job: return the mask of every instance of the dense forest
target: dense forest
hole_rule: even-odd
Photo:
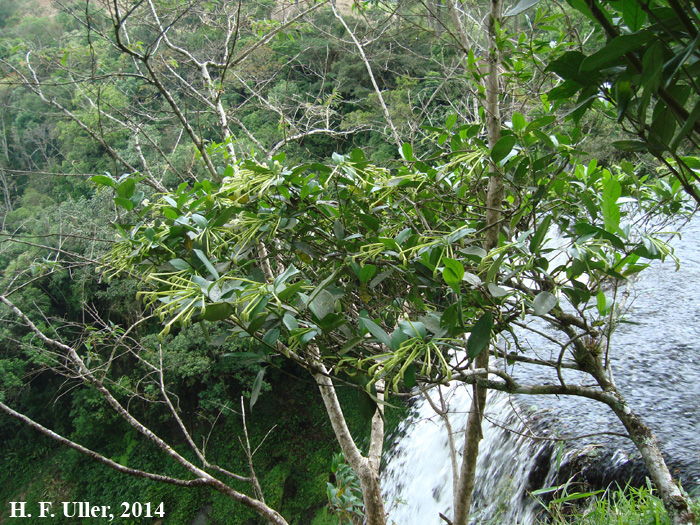
[[[669,524],[696,523],[697,505],[670,471],[653,433],[615,384],[610,357],[616,351],[613,333],[624,318],[629,284],[655,260],[675,259],[667,233],[692,215],[700,199],[700,54],[700,17],[696,3],[661,0],[474,1],[438,0],[289,2],[269,0],[1,0],[0,5],[0,498],[0,523],[14,523],[25,510],[39,516],[39,502],[54,502],[55,523],[82,522],[78,511],[60,501],[110,505],[116,523],[207,523],[384,524],[394,502],[382,498],[382,460],[414,398],[429,395],[451,451],[454,502],[435,523],[468,524],[484,411],[490,390],[518,396],[582,396],[617,416],[646,466],[655,497]],[[449,426],[442,392],[455,382],[469,386],[473,399],[465,429]],[[541,335],[532,318],[545,320],[553,350],[537,352],[527,342],[527,331]],[[588,498],[567,514],[541,513],[541,522],[577,523]],[[519,374],[519,365],[538,366],[551,378],[538,383]]]

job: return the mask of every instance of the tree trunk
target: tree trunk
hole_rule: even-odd
[[[683,494],[670,472],[660,449],[658,440],[651,430],[629,406],[613,382],[606,373],[600,356],[596,356],[590,371],[606,394],[605,401],[625,427],[642,457],[671,521],[672,525],[695,525],[697,520],[690,506],[690,502],[687,496]]]
[[[353,439],[345,419],[331,379],[327,374],[324,366],[320,361],[316,363],[321,372],[315,373],[314,377],[318,386],[335,434],[347,462],[359,478],[363,497],[364,509],[367,525],[386,525],[386,518],[381,491],[379,471],[383,441],[384,427],[381,406],[378,406],[372,421],[372,430],[370,440],[370,449],[367,457],[362,456]],[[384,393],[379,393],[378,383],[378,396],[381,400]]]
[[[454,496],[454,525],[468,525],[472,496],[475,485],[476,467],[479,449],[479,442],[483,438],[482,429],[483,416],[487,397],[487,388],[476,382],[473,387],[472,403],[466,428],[463,460],[457,492]],[[488,74],[486,78],[486,98],[484,107],[489,145],[492,149],[501,137],[500,95],[499,82],[500,56],[496,40],[496,25],[501,22],[502,0],[491,0],[488,27]],[[499,226],[502,212],[503,180],[499,166],[491,162],[486,207],[486,221],[487,227],[484,248],[487,252],[497,247],[499,243]],[[476,368],[489,369],[489,351],[486,349],[477,356],[475,364]]]
[[[695,525],[697,522],[687,497],[683,494],[670,473],[659,447],[658,441],[655,435],[629,407],[616,389],[612,395],[617,398],[617,402],[609,404],[624,425],[642,456],[651,478],[668,513],[672,525]]]

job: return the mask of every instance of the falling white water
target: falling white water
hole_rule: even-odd
[[[538,504],[528,496],[528,492],[539,487],[549,473],[552,442],[531,440],[520,435],[530,432],[505,395],[490,392],[485,413],[484,438],[481,442],[477,468],[477,475],[470,523],[479,524],[493,523],[515,525],[530,525],[534,522]],[[422,399],[417,402],[413,415],[401,424],[399,442],[391,449],[383,476],[383,490],[391,521],[397,525],[444,525],[439,512],[451,519],[453,515],[452,469],[446,428],[429,403]],[[452,408],[449,418],[455,435],[455,444],[460,466],[468,408],[471,404],[471,388],[461,385],[451,388],[447,399]]]
[[[700,293],[700,244],[700,217],[683,228],[684,237],[673,241],[675,252],[683,264],[678,271],[671,261],[655,263],[635,281],[636,299],[626,317],[629,322],[620,326],[614,335],[610,358],[619,388],[660,439],[669,463],[688,489],[700,486],[700,433],[700,405],[697,401],[700,378]],[[479,457],[471,523],[483,525],[532,525],[538,511],[537,503],[527,496],[528,492],[553,483],[554,454],[551,442],[531,440],[518,434],[530,433],[505,395],[490,392]],[[382,487],[391,521],[397,525],[445,525],[438,513],[453,518],[452,472],[446,427],[427,402],[421,398],[414,407],[414,413],[401,424],[398,441],[387,453]],[[561,434],[590,435],[604,429],[614,432],[624,431],[613,414],[590,401],[574,398],[544,397],[537,400],[539,409],[556,415],[556,432]],[[456,449],[462,450],[471,389],[463,384],[450,390],[451,424],[457,435]],[[598,437],[594,444],[603,443],[614,454],[602,468],[607,472],[625,465],[634,454],[632,443],[618,439]],[[540,383],[557,379],[538,376],[543,372],[522,367],[526,377]],[[531,345],[543,351],[548,345],[531,333],[528,338]],[[545,435],[548,422],[543,421],[535,433]]]

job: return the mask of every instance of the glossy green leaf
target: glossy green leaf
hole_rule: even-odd
[[[250,402],[250,406],[251,410],[256,403],[258,399],[262,386],[265,372],[266,368],[261,368],[256,377],[254,381],[253,386],[251,391]]]
[[[604,292],[600,291],[596,296],[596,305],[598,311],[601,316],[605,316],[608,312],[609,306],[610,306],[609,301]]]
[[[444,265],[443,272],[443,278],[448,285],[456,291],[458,291],[465,273],[463,264],[459,261],[446,257],[441,260]]]
[[[519,132],[527,127],[527,123],[523,115],[517,111],[513,113],[512,120],[512,124],[514,132]]]
[[[632,33],[636,32],[641,29],[646,20],[647,16],[640,4],[639,0],[622,0],[622,8],[623,20]]]
[[[530,252],[534,254],[538,253],[542,247],[543,242],[550,227],[552,219],[552,215],[547,215],[541,222],[531,239],[530,244]]]
[[[191,266],[185,261],[181,259],[177,258],[169,261],[170,264],[176,269],[180,271],[188,271],[192,270]]]
[[[635,33],[628,35],[622,35],[615,38],[601,49],[583,60],[580,67],[580,71],[590,71],[595,72],[607,67],[617,64],[619,60],[624,54],[635,51],[641,48],[653,35],[646,33]]]
[[[280,301],[285,302],[290,300],[293,295],[299,291],[304,285],[303,281],[300,281],[288,286],[276,294]]]
[[[614,141],[611,145],[615,148],[623,151],[632,152],[644,152],[648,150],[648,145],[644,142],[640,140],[620,140],[618,141]]]
[[[499,297],[503,297],[511,293],[511,292],[493,283],[488,283],[487,288],[489,292],[492,296],[497,298]]]
[[[362,267],[360,273],[359,278],[362,283],[368,283],[377,272],[377,267],[371,264],[367,264]]]
[[[284,272],[276,277],[273,282],[273,286],[275,291],[276,292],[280,291],[283,284],[284,284],[290,279],[294,276],[301,272],[292,264],[287,267]]]
[[[283,319],[283,323],[287,328],[290,331],[298,329],[299,326],[297,321],[295,317],[289,313],[288,312],[284,314]]]
[[[581,65],[586,58],[580,51],[568,51],[560,57],[550,62],[545,70],[554,72],[567,82],[558,86],[551,90],[549,97],[552,100],[564,99],[572,97],[578,92],[581,87],[589,84],[595,80],[595,75],[587,75],[581,72]],[[528,127],[528,131],[532,129],[532,124]]]
[[[412,161],[415,160],[413,156],[413,149],[410,143],[403,143],[400,151],[402,156],[404,160],[408,161]]]
[[[493,147],[491,153],[492,160],[497,164],[503,160],[510,154],[514,147],[516,143],[516,137],[512,135],[505,135],[499,139]]]
[[[410,363],[406,368],[403,377],[404,384],[406,388],[410,389],[414,387],[416,383],[416,368],[415,363]]]
[[[267,331],[263,337],[263,342],[270,346],[274,348],[276,343],[279,339],[280,331],[276,328]]]
[[[115,197],[114,202],[121,207],[126,209],[127,211],[131,211],[134,207],[134,203],[130,200],[126,198],[119,197]]]
[[[323,319],[329,314],[335,311],[335,298],[328,290],[321,290],[309,304],[309,308],[318,319]]]
[[[493,324],[493,317],[491,312],[486,312],[473,325],[467,344],[467,353],[469,358],[473,359],[479,355],[482,351],[488,347],[490,341]]]
[[[213,322],[226,319],[232,315],[234,308],[231,304],[223,302],[207,305],[202,311],[201,318],[208,321]]]
[[[199,214],[196,213],[192,215],[192,219],[195,224],[200,228],[204,229],[208,227],[209,225],[208,220],[207,222],[206,218]]]
[[[220,277],[218,272],[212,263],[202,251],[198,249],[193,249],[193,251],[198,258],[204,265],[209,273],[213,276],[215,280],[218,280]]]
[[[656,92],[660,85],[662,80],[661,76],[664,64],[663,57],[663,47],[661,43],[655,42],[645,53],[642,60],[642,67],[641,84],[643,85],[645,92]]]
[[[116,185],[115,181],[110,177],[102,175],[96,175],[89,178],[89,180],[98,185],[108,186],[111,187],[115,187]]]
[[[398,323],[400,330],[404,332],[408,337],[413,338],[418,337],[424,340],[427,336],[427,329],[425,325],[420,321],[413,321],[403,320]]]
[[[133,179],[127,179],[116,187],[116,192],[119,198],[128,199],[134,194],[136,184]]]
[[[393,350],[391,337],[379,326],[372,320],[366,317],[360,317],[359,320],[360,325],[369,331],[372,336],[373,336],[382,344]]]
[[[603,180],[602,209],[602,213],[606,231],[616,233],[619,228],[620,218],[620,209],[617,201],[620,197],[622,192],[620,182],[612,175]]]
[[[632,89],[631,84],[628,80],[622,80],[616,83],[614,91],[615,99],[617,106],[618,123],[622,121],[634,93]]]
[[[339,355],[343,355],[350,351],[364,340],[364,337],[354,337],[348,340],[343,346],[339,352]]]

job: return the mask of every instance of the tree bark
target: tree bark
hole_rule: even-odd
[[[695,525],[697,520],[690,506],[688,498],[683,494],[673,478],[670,472],[659,447],[659,443],[655,435],[629,407],[616,389],[610,394],[615,398],[614,402],[608,403],[625,427],[642,456],[651,478],[669,515],[672,525]]]
[[[680,489],[669,470],[659,446],[658,440],[651,430],[630,407],[606,372],[601,356],[597,354],[589,371],[595,378],[601,388],[605,393],[604,401],[613,411],[625,427],[642,457],[671,521],[672,525],[695,525],[698,521],[691,508],[689,499]],[[581,351],[586,350],[577,342],[577,349]]]
[[[487,387],[475,382],[473,386],[472,401],[467,423],[458,490],[454,497],[454,525],[468,525],[472,496],[475,485],[476,467],[480,442],[483,437],[482,430],[483,415],[487,397]],[[501,137],[500,97],[499,80],[500,56],[496,40],[497,23],[500,23],[502,11],[502,0],[491,0],[487,32],[488,36],[488,73],[486,77],[486,97],[484,107],[489,145],[492,149]],[[484,248],[487,252],[497,247],[499,242],[499,225],[502,213],[503,181],[499,166],[491,161],[486,207],[486,223],[487,227]],[[476,357],[475,367],[485,369],[489,369],[489,352],[486,348]]]
[[[359,478],[363,497],[364,508],[367,525],[386,525],[386,516],[381,491],[379,471],[383,441],[384,427],[381,405],[378,407],[372,420],[372,427],[368,457],[363,457],[353,439],[345,419],[331,379],[322,363],[318,360],[317,367],[322,370],[313,374],[319,389],[328,415],[335,434],[345,458],[350,466]],[[380,401],[383,394],[379,393]]]

